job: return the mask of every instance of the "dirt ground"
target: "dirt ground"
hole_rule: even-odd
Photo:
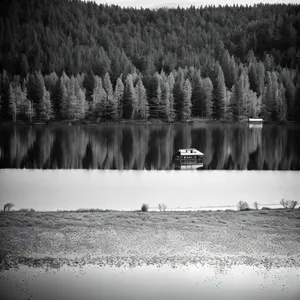
[[[96,264],[101,265],[126,265],[133,266],[145,264],[185,264],[190,263],[263,265],[268,268],[281,267],[300,266],[300,209],[293,210],[264,210],[240,212],[232,211],[166,212],[119,212],[115,211],[101,212],[0,212],[0,263],[1,269],[8,269],[19,264],[23,264],[36,266],[45,265],[52,267],[58,267],[63,264],[72,265]]]

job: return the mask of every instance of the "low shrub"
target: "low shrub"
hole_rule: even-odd
[[[290,200],[292,201],[289,201],[289,208],[293,209],[297,206],[298,202],[294,200]]]
[[[261,210],[271,210],[271,208],[269,207],[262,207]]]
[[[162,204],[158,204],[160,205],[158,206],[160,211],[164,211],[162,212],[166,211],[167,207],[167,205],[163,203],[160,203]]]
[[[149,206],[146,204],[142,204],[141,209],[142,212],[147,212],[149,210]]]
[[[250,209],[248,203],[245,201],[239,201],[237,205],[237,209],[240,211],[249,211]]]
[[[297,206],[298,202],[294,200],[284,200],[284,198],[282,198],[280,202],[281,205],[286,209],[293,209]]]
[[[259,204],[256,200],[255,202],[253,202],[254,209],[257,210],[258,210],[260,205]]]
[[[21,212],[29,212],[29,209],[27,208],[22,208],[18,210]]]
[[[105,209],[107,210],[96,208],[79,208],[81,209],[78,209],[75,211],[80,213],[83,212],[107,212],[111,210]]]
[[[4,209],[2,210],[6,211],[10,211],[14,206],[14,204],[12,203],[7,203],[4,205]]]

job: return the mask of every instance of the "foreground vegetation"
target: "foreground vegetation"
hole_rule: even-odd
[[[299,250],[300,244],[300,210],[275,210],[230,211],[168,212],[119,212],[115,211],[95,212],[1,212],[0,225],[1,251],[1,260],[7,268],[13,260],[17,263],[32,262],[44,263],[55,260],[60,263],[94,263],[103,261],[115,264],[130,260],[135,262],[150,261],[161,263],[170,259],[178,261],[196,261],[200,259],[205,262],[223,258],[249,264],[256,262],[276,266],[295,265],[300,266]]]
[[[300,31],[299,5],[258,5],[251,7],[236,6],[191,8],[185,10],[180,8],[151,10],[145,9],[123,8],[79,1],[45,1],[33,0],[28,3],[18,0],[7,0],[0,3],[0,89],[1,109],[0,120],[18,120],[39,121],[85,119],[95,121],[129,119],[160,119],[167,122],[176,120],[187,121],[193,116],[236,121],[249,117],[261,117],[265,120],[279,122],[300,120],[300,82],[299,67]]]

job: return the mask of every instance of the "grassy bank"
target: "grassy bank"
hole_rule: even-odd
[[[1,249],[1,262],[7,265],[8,261],[23,262],[27,260],[44,261],[44,260],[76,261],[91,263],[100,258],[105,260],[110,259],[115,263],[129,259],[141,261],[148,261],[155,258],[161,261],[176,257],[185,260],[233,258],[237,261],[266,262],[280,266],[284,265],[288,262],[300,266],[300,210],[260,210],[244,212],[234,211],[168,212],[118,212],[114,211],[81,213],[75,212],[1,212],[0,225]]]

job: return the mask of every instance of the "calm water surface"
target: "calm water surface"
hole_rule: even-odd
[[[136,267],[131,269],[114,267],[100,267],[92,265],[88,265],[82,268],[65,267],[57,271],[34,268],[22,267],[18,270],[11,270],[0,273],[0,283],[1,293],[7,300],[30,299],[58,300],[62,299],[117,300],[146,300],[163,299],[178,300],[187,299],[192,300],[196,299],[251,300],[255,299],[266,300],[299,300],[300,286],[299,269],[293,268],[282,268],[267,270],[263,268],[240,265],[229,268],[219,268],[211,266],[188,266],[172,268],[168,266],[150,266]]]
[[[169,170],[174,169],[173,155],[178,149],[194,147],[204,153],[204,169],[219,170],[300,170],[300,126],[294,125],[277,126],[279,125],[250,126],[246,124],[208,124],[186,125],[182,124],[164,125],[89,125],[85,126],[77,125],[53,125],[17,126],[1,124],[0,129],[0,168],[59,169],[80,169],[155,170]]]
[[[24,208],[33,208],[37,210],[46,210],[90,208],[125,210],[135,210],[140,208],[142,203],[148,203],[151,210],[157,210],[159,203],[166,203],[169,210],[190,210],[207,208],[212,209],[218,209],[235,208],[238,201],[242,200],[246,201],[251,205],[255,200],[265,206],[278,204],[282,197],[288,200],[299,200],[300,192],[300,172],[288,171],[198,171],[150,171],[86,170],[27,170],[5,169],[0,171],[0,207],[9,202],[15,203],[15,209]]]

